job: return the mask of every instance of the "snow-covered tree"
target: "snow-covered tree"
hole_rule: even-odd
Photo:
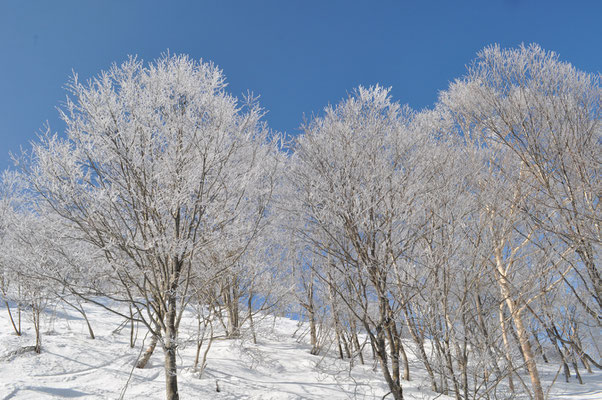
[[[304,231],[300,233],[311,243],[315,253],[323,257],[325,266],[333,270],[332,276],[344,276],[345,282],[332,282],[331,287],[346,307],[357,319],[370,339],[390,389],[396,399],[402,399],[401,372],[403,367],[405,380],[410,376],[407,361],[401,338],[401,321],[404,298],[399,292],[398,280],[402,275],[404,259],[417,237],[417,226],[414,219],[414,210],[420,207],[421,180],[427,172],[419,161],[428,150],[428,139],[419,132],[410,133],[408,126],[412,113],[390,100],[388,89],[377,86],[369,89],[360,87],[355,94],[335,107],[326,108],[324,116],[315,119],[304,127],[304,134],[297,140],[291,177],[297,207],[295,211],[303,221]],[[329,276],[321,276],[326,283]]]
[[[21,336],[21,305],[17,300],[17,313],[16,320],[11,311],[9,300],[16,300],[19,296],[19,280],[13,268],[13,260],[11,259],[14,235],[15,233],[13,227],[18,219],[18,214],[23,206],[23,183],[18,174],[7,170],[3,172],[0,178],[0,295],[6,307],[11,323],[16,334]]]
[[[485,142],[501,144],[514,154],[520,163],[524,179],[529,181],[534,194],[521,210],[541,229],[551,233],[572,248],[580,259],[572,274],[573,279],[566,279],[567,285],[596,323],[600,326],[602,307],[602,279],[597,267],[602,239],[600,201],[600,181],[602,118],[600,76],[579,71],[569,63],[560,61],[556,53],[543,51],[538,45],[524,46],[514,49],[501,49],[498,45],[485,48],[469,69],[467,76],[453,84],[441,99],[457,116],[468,124],[472,135],[481,134]]]
[[[185,56],[166,55],[146,66],[135,58],[112,67],[87,83],[80,83],[76,75],[68,86],[72,94],[61,113],[67,127],[65,137],[47,134],[34,144],[30,162],[27,166],[30,187],[41,198],[39,213],[51,212],[59,216],[61,222],[76,232],[75,238],[92,246],[103,256],[106,269],[100,293],[132,306],[138,319],[159,339],[164,351],[167,399],[177,399],[176,351],[178,344],[178,329],[183,310],[190,298],[190,284],[194,277],[219,274],[243,255],[260,230],[273,187],[273,175],[277,172],[276,142],[260,119],[263,113],[253,99],[242,105],[224,90],[225,84],[223,73],[212,64],[194,61]],[[223,263],[212,265],[210,254],[218,254]]]
[[[537,315],[533,302],[560,285],[566,285],[599,326],[600,320],[600,277],[597,265],[600,242],[599,176],[600,156],[600,99],[599,76],[579,72],[569,64],[560,62],[554,53],[548,53],[535,45],[502,51],[497,45],[484,49],[469,69],[466,77],[453,83],[440,97],[440,106],[454,123],[450,133],[461,137],[475,148],[484,168],[474,184],[478,201],[474,209],[479,213],[470,221],[489,245],[492,278],[497,282],[504,305],[500,305],[500,320],[505,344],[510,329],[516,329],[520,349],[530,376],[534,398],[539,400],[544,398],[528,325],[529,314]],[[508,326],[504,321],[505,307],[514,326]]]

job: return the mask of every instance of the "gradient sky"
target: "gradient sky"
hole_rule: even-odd
[[[602,70],[602,1],[523,1],[519,0],[439,1],[312,1],[277,0],[239,1],[160,1],[146,0],[62,1],[0,0],[0,170],[12,165],[8,154],[27,147],[48,120],[52,131],[61,132],[64,128],[56,109],[67,96],[63,88],[73,69],[84,80],[133,53],[148,62],[168,49],[174,53],[187,53],[193,58],[213,61],[224,70],[232,94],[239,96],[249,90],[261,96],[260,104],[269,111],[266,118],[272,129],[296,135],[304,117],[318,113],[329,103],[336,103],[359,85],[369,86],[378,83],[391,87],[394,99],[418,109],[431,106],[436,100],[438,91],[447,88],[448,83],[465,72],[465,67],[484,46],[495,43],[508,47],[535,42],[583,70],[596,73]]]

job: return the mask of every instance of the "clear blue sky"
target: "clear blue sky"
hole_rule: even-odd
[[[83,78],[91,77],[114,62],[121,62],[131,53],[147,61],[157,58],[164,51],[187,53],[197,59],[212,60],[223,69],[228,79],[230,92],[237,95],[250,90],[261,96],[261,103],[270,113],[265,117],[273,129],[296,135],[304,115],[320,112],[326,104],[337,102],[358,85],[380,84],[391,87],[394,99],[418,109],[433,105],[439,90],[445,89],[450,81],[462,75],[478,50],[489,44],[498,43],[505,47],[534,42],[549,50],[553,50],[582,70],[597,72],[602,70],[602,1],[467,0],[359,1],[262,0],[254,1],[135,1],[131,0],[77,1],[48,0],[44,1],[0,0],[0,170],[10,165],[8,151],[18,152],[20,146],[26,147],[47,120],[54,131],[64,130],[55,108],[65,99],[64,85],[74,69]]]

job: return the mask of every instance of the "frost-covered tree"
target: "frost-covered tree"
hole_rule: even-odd
[[[567,63],[560,62],[554,53],[548,53],[534,45],[510,50],[501,50],[497,45],[484,49],[469,69],[467,76],[451,85],[440,97],[440,106],[454,122],[450,132],[458,135],[475,148],[483,166],[474,186],[478,200],[474,210],[478,212],[470,222],[490,249],[491,273],[501,292],[500,321],[504,343],[508,346],[510,330],[515,329],[523,358],[530,376],[535,399],[544,398],[535,357],[534,345],[537,341],[537,335],[530,339],[529,317],[541,318],[541,311],[535,308],[538,299],[562,285],[576,297],[584,310],[600,325],[600,274],[597,266],[600,246],[600,212],[599,205],[600,183],[600,99],[599,76],[580,72]]]
[[[457,398],[488,398],[508,389],[513,397],[521,391],[538,400],[545,398],[537,364],[556,354],[568,382],[572,369],[579,380],[578,364],[600,367],[598,339],[602,318],[602,280],[598,266],[602,241],[600,226],[601,105],[600,75],[583,73],[535,45],[508,50],[493,46],[482,50],[464,77],[452,83],[432,109],[416,114],[392,101],[387,88],[359,88],[348,98],[307,123],[288,154],[279,151],[279,142],[261,121],[263,113],[253,97],[241,102],[226,93],[223,73],[214,66],[169,54],[147,65],[133,58],[82,84],[75,75],[68,87],[71,95],[61,113],[67,127],[65,135],[45,134],[21,162],[24,174],[4,173],[0,183],[0,291],[17,334],[21,328],[8,307],[12,302],[32,310],[39,334],[40,312],[50,294],[58,294],[86,318],[84,307],[74,296],[92,301],[132,321],[146,326],[152,336],[151,345],[140,361],[142,367],[158,344],[164,349],[167,398],[178,399],[176,361],[180,320],[186,307],[195,312],[196,368],[201,375],[213,339],[218,335],[235,338],[249,331],[256,340],[256,318],[281,306],[307,320],[312,354],[323,354],[332,347],[341,359],[364,362],[362,349],[368,343],[394,398],[403,399],[402,380],[411,378],[407,352],[414,352],[424,366],[433,391]],[[531,385],[522,381],[521,370],[529,374]]]
[[[530,180],[530,190],[535,193],[520,210],[541,229],[551,233],[571,248],[580,258],[571,275],[564,281],[586,311],[600,327],[602,307],[602,278],[597,266],[602,241],[600,201],[600,181],[602,118],[600,75],[579,71],[569,63],[560,61],[555,53],[545,51],[536,45],[506,50],[496,46],[485,48],[469,69],[467,76],[453,84],[440,100],[471,128],[472,135],[481,134],[486,142],[501,144],[514,154],[520,163],[524,180]]]
[[[404,259],[417,237],[417,227],[413,211],[420,206],[421,180],[427,172],[419,161],[428,150],[428,140],[418,132],[411,135],[407,125],[412,113],[390,100],[388,90],[379,86],[368,89],[359,88],[355,94],[335,107],[326,108],[324,116],[313,120],[304,129],[304,133],[297,141],[291,178],[293,182],[296,211],[303,221],[304,231],[300,233],[324,259],[325,268],[330,268],[334,277],[344,276],[345,282],[334,282],[330,285],[346,308],[359,321],[370,340],[392,394],[397,399],[403,398],[401,382],[403,369],[405,379],[409,378],[407,359],[401,339],[403,297],[399,292],[398,280],[403,274]],[[329,276],[321,276],[326,283]]]
[[[13,227],[18,220],[18,214],[23,206],[23,183],[18,174],[7,170],[3,172],[0,178],[0,295],[6,307],[11,323],[16,334],[21,336],[21,305],[17,300],[17,313],[16,318],[11,311],[9,301],[17,299],[20,291],[19,280],[13,268],[14,263],[11,258],[15,232]]]
[[[66,124],[66,137],[47,134],[34,144],[30,162],[27,166],[30,186],[40,199],[40,213],[50,212],[60,217],[59,222],[75,233],[74,238],[91,246],[104,257],[104,277],[97,293],[132,306],[136,316],[160,342],[164,350],[167,399],[177,399],[176,351],[178,346],[178,330],[184,307],[189,302],[193,277],[219,274],[244,254],[260,230],[273,187],[272,177],[277,170],[276,143],[268,138],[269,132],[260,120],[262,112],[253,99],[242,105],[224,90],[225,85],[223,73],[212,64],[194,61],[185,56],[166,55],[147,66],[133,57],[120,66],[115,65],[89,82],[80,83],[76,75],[68,86],[71,94],[61,114]],[[211,253],[217,254],[227,263],[211,264]],[[121,309],[112,309],[128,317]]]
[[[2,176],[2,186],[1,203],[3,227],[0,242],[1,292],[16,334],[21,335],[20,321],[21,309],[26,309],[33,325],[35,336],[35,345],[31,347],[36,353],[40,353],[42,348],[41,319],[46,305],[57,304],[53,301],[62,286],[55,280],[46,278],[54,274],[60,264],[53,249],[59,246],[53,233],[55,226],[34,211],[34,204],[21,175],[13,172],[5,171]],[[9,301],[16,303],[18,308],[18,319],[16,323],[10,310]]]

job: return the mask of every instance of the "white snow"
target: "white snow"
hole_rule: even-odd
[[[21,347],[34,345],[35,336],[28,320],[23,320],[23,334],[20,338],[14,334],[5,309],[0,309],[0,399],[118,399],[122,394],[125,399],[164,399],[163,355],[159,345],[146,369],[132,368],[139,355],[145,334],[144,328],[140,327],[135,348],[129,347],[129,325],[125,325],[120,331],[115,331],[124,321],[119,317],[89,303],[87,308],[97,339],[89,339],[85,323],[76,313],[58,306],[56,310],[47,310],[43,319],[43,351],[38,355],[30,351],[15,354]],[[180,335],[182,342],[179,350],[178,363],[180,398],[189,399],[380,399],[387,393],[386,385],[378,370],[374,372],[372,360],[366,365],[357,365],[350,371],[348,362],[342,362],[330,353],[326,356],[310,356],[306,338],[295,320],[284,318],[267,317],[258,323],[258,344],[254,345],[249,338],[233,340],[218,339],[214,342],[208,357],[208,366],[201,379],[192,371],[195,349],[193,338],[196,322],[191,318],[184,318]],[[584,386],[573,381],[567,385],[560,373],[550,393],[550,399],[593,400],[602,398],[602,372],[596,371],[592,374],[583,371]],[[412,356],[411,361],[412,381],[403,383],[405,399],[451,399],[429,391],[426,376],[418,360]],[[556,374],[557,367],[542,367],[544,382],[548,387]],[[216,383],[221,391],[216,393]]]

